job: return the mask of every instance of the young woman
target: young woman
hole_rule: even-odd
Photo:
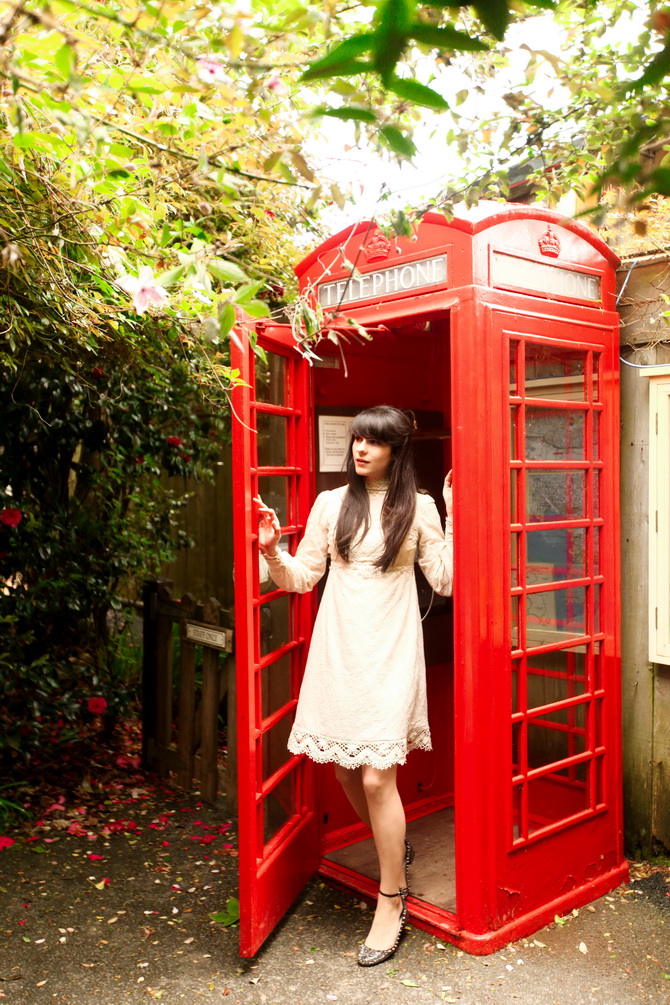
[[[326,570],[327,557],[331,559],[329,575],[316,621],[293,728],[288,743],[289,749],[321,763],[333,762],[337,777],[357,814],[371,828],[379,861],[380,890],[372,927],[357,956],[360,965],[371,966],[390,958],[398,946],[407,915],[408,869],[415,854],[405,835],[406,821],[396,782],[397,769],[412,748],[431,749],[427,712],[423,642],[414,571],[415,558],[435,591],[446,596],[452,592],[452,506],[451,471],[445,480],[444,495],[448,515],[444,534],[433,498],[417,492],[411,445],[413,423],[403,411],[384,405],[363,410],[354,418],[347,460],[348,486],[318,495],[295,557],[278,548],[281,532],[277,514],[259,499],[259,544],[275,583],[282,589],[303,593],[311,590]]]

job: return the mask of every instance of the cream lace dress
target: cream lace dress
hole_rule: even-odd
[[[334,541],[336,523],[346,488],[323,492],[317,497],[295,556],[281,550],[274,558],[266,556],[271,576],[279,588],[302,593],[311,590],[325,572],[328,554],[331,558],[330,571],[315,623],[293,728],[287,745],[291,753],[304,753],[317,762],[332,762],[351,768],[366,765],[382,768],[405,762],[408,751],[417,748],[431,750],[427,711],[423,639],[414,572],[415,558],[433,589],[441,595],[451,595],[453,558],[451,521],[444,534],[433,498],[418,493],[415,520],[392,567],[383,574],[374,564],[382,546],[381,512],[387,485],[378,483],[368,488],[371,524],[366,537],[355,545],[347,563],[338,555]]]

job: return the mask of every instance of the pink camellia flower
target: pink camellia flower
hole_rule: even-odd
[[[105,698],[101,696],[88,698],[87,708],[90,713],[95,716],[99,716],[104,714],[107,708],[107,702]]]
[[[182,444],[182,440],[178,437],[174,436],[169,436],[167,440],[168,445],[177,447]]]
[[[15,508],[5,508],[0,513],[0,523],[13,528],[16,528],[22,519],[22,515],[21,511]]]
[[[154,277],[153,270],[147,266],[142,269],[137,277],[126,275],[119,278],[116,282],[118,286],[132,297],[134,309],[140,314],[146,312],[150,303],[154,303],[160,306],[168,300],[168,293],[162,286],[158,285]]]
[[[196,72],[199,79],[205,83],[212,84],[225,79],[225,67],[219,60],[209,57],[202,57],[196,61]]]
[[[14,839],[4,836],[0,836],[0,850],[10,847],[15,843]]]

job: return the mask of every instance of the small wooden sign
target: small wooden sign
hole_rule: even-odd
[[[213,648],[228,652],[233,652],[233,630],[195,622],[184,622],[184,633],[187,640]]]

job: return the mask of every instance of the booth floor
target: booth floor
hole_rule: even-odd
[[[426,900],[432,904],[455,914],[456,906],[454,847],[454,809],[450,807],[415,820],[408,823],[407,834],[415,849],[415,860],[410,873],[412,898]],[[337,850],[326,857],[331,861],[373,879],[378,879],[377,858],[372,837]]]

